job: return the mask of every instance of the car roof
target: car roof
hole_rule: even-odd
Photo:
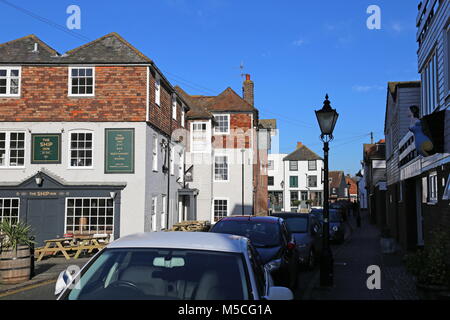
[[[185,249],[213,251],[240,253],[245,252],[247,248],[248,239],[244,237],[226,234],[203,232],[146,232],[144,233],[138,233],[122,237],[108,245],[107,248],[168,248]]]
[[[272,214],[272,216],[286,219],[293,218],[308,218],[309,215],[305,213],[296,213],[285,212],[281,213],[276,213]]]
[[[229,216],[221,219],[220,221],[250,221],[274,223],[278,223],[282,219],[278,217],[270,216]]]

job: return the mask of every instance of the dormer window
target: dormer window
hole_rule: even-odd
[[[21,68],[19,67],[0,67],[0,97],[20,97],[20,90]]]
[[[69,96],[94,96],[95,92],[94,87],[95,89],[95,68],[91,67],[69,67]]]

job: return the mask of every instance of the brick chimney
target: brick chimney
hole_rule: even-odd
[[[252,80],[251,82],[250,75],[251,74],[246,74],[246,79],[243,84],[243,99],[249,103],[250,105],[254,106],[254,84]]]
[[[303,143],[301,142],[297,142],[297,146],[296,149],[298,149],[302,147],[303,145]]]

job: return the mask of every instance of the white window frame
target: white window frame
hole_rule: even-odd
[[[206,153],[210,152],[211,148],[211,143],[210,139],[208,139],[210,136],[210,127],[208,122],[202,121],[196,121],[190,123],[190,139],[191,153]],[[205,148],[202,150],[194,150],[194,139],[195,133],[194,126],[196,126],[197,125],[205,125],[204,136],[204,144]]]
[[[159,75],[157,73],[155,76],[155,104],[158,106],[160,106],[161,100],[161,79]]]
[[[172,97],[172,119],[175,120],[177,119],[177,101],[175,93]]]
[[[215,202],[218,201],[226,201],[227,208],[226,213],[226,215],[220,218],[230,216],[230,202],[229,198],[225,197],[214,197],[212,203],[212,204],[211,223],[214,224],[218,221],[215,221]]]
[[[6,197],[2,198],[0,198],[0,222],[4,220],[2,219],[5,219],[4,212],[5,207],[4,206],[4,202],[5,200],[9,200],[11,201],[11,205],[7,208],[10,210],[12,209],[16,209],[18,210],[17,217],[15,217],[13,218],[18,220],[16,221],[20,221],[20,198],[18,198],[10,197],[12,198]],[[17,207],[13,207],[12,204],[12,200],[16,200],[18,201],[18,205]],[[9,215],[7,218],[11,219],[11,211]]]
[[[152,196],[151,203],[151,223],[152,231],[157,231],[157,219],[158,201],[158,196]]]
[[[5,130],[1,130],[0,133],[5,133],[5,165],[0,165],[0,170],[3,169],[21,169],[25,168],[25,164],[27,156],[27,139],[26,132],[24,131],[17,130],[9,131]],[[10,143],[11,141],[11,134],[13,133],[23,133],[24,135],[24,149],[23,147],[24,155],[24,164],[20,166],[12,165],[11,164],[11,155],[10,157],[11,151]]]
[[[317,160],[308,160],[308,171],[317,171]],[[314,169],[311,169],[310,166],[311,163],[314,163]]]
[[[297,160],[289,160],[289,171],[295,172],[299,171],[299,167],[298,162]],[[295,169],[291,168],[294,167],[291,165],[295,163],[296,164],[295,167]]]
[[[94,168],[94,164],[95,156],[94,158],[95,150],[95,135],[93,131],[87,130],[72,130],[67,133],[69,134],[68,141],[68,169],[85,170],[95,169]],[[91,166],[72,166],[71,163],[71,153],[72,149],[71,145],[72,141],[72,134],[75,133],[84,133],[84,134],[88,133],[92,134],[92,143],[91,141],[92,147],[91,151],[92,153],[92,162]]]
[[[428,178],[429,188],[428,187],[429,192],[428,199],[430,203],[436,203],[438,200],[438,181],[437,172],[433,172],[429,174]]]
[[[95,70],[95,66],[90,65],[86,66],[81,65],[79,66],[69,66],[68,71],[68,96],[71,97],[93,97],[95,96],[96,76]],[[72,93],[72,70],[74,69],[92,69],[92,76],[93,80],[92,89],[92,93],[90,94],[85,93],[83,94],[76,94]]]
[[[64,224],[64,233],[72,232],[76,232],[77,231],[69,231],[67,230],[68,224],[67,225],[68,213],[68,201],[71,199],[75,201],[78,199],[82,200],[82,201],[86,199],[92,200],[93,199],[99,200],[104,199],[107,204],[107,201],[111,199],[110,197],[66,197],[65,202],[65,210],[64,215],[65,213]],[[115,214],[116,212],[115,203],[114,199],[112,199],[112,203],[113,203],[112,207],[113,213],[111,219],[112,217],[112,222],[111,226],[112,226],[111,232],[110,234],[114,235],[115,221]],[[106,230],[106,229],[102,231],[97,230],[96,232],[92,233],[94,234],[108,234]],[[109,225],[106,221],[107,216],[105,211],[105,222],[104,226]],[[90,224],[89,218],[92,216],[88,216],[88,223],[87,225],[89,228]],[[98,215],[98,210],[97,212],[97,219],[101,216]],[[79,230],[78,232],[83,234],[83,231]],[[74,212],[73,218],[75,219],[75,214]],[[98,221],[98,219],[97,222],[97,226],[99,226]],[[108,208],[105,204],[105,209]],[[91,231],[87,230],[88,234]],[[73,223],[73,226],[75,226],[75,223]],[[83,204],[82,207],[83,209]]]
[[[307,182],[308,188],[317,188],[318,186],[318,176],[316,175],[308,175],[307,178]],[[310,178],[313,178],[311,177],[315,177],[316,181],[315,181],[316,183],[315,184],[317,185],[313,186],[312,186],[310,182]]]
[[[268,170],[274,170],[274,160],[268,160]]]
[[[185,107],[183,103],[181,113],[181,125],[184,129],[185,125]]]
[[[170,175],[172,175],[172,177],[175,173],[175,148],[176,147],[172,146],[170,148]]]
[[[152,169],[154,172],[158,172],[158,136],[155,134],[153,134],[152,141]]]
[[[21,95],[21,82],[22,68],[19,66],[0,66],[0,70],[6,70],[6,92],[7,93],[3,94],[0,93],[0,98],[9,97],[20,97]],[[16,94],[11,94],[11,78],[18,78],[18,93]],[[18,77],[11,77],[11,70],[16,70],[20,71]]]
[[[179,180],[182,184],[184,181],[184,151],[180,151],[179,155],[180,159],[179,164]]]
[[[422,87],[422,116],[430,114],[439,107],[439,99],[438,66],[438,60],[437,51],[435,48],[427,61],[421,73]]]
[[[217,124],[214,128],[214,134],[221,135],[229,135],[230,133],[230,114],[214,114],[215,119],[216,117],[216,121],[218,124],[217,117],[227,117],[226,124],[227,122],[227,130],[225,131],[218,131],[219,126]]]
[[[214,178],[214,182],[229,182],[230,180],[230,169],[229,156],[226,154],[217,154],[215,155],[214,156],[214,163],[213,170]],[[217,179],[216,174],[216,159],[220,157],[222,158],[226,158],[226,179]]]
[[[166,220],[167,218],[167,197],[164,193],[162,196],[162,202],[161,219],[161,230],[163,230],[167,228]]]

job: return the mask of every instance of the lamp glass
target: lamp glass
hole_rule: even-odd
[[[332,135],[335,126],[339,115],[338,114],[335,109],[330,109],[326,110],[323,109],[316,111],[316,115],[321,131],[322,135]]]

